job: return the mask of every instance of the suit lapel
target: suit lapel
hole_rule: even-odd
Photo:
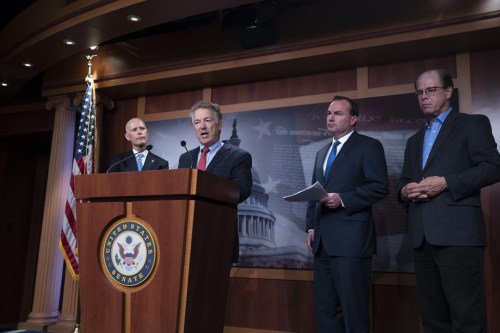
[[[125,163],[126,168],[124,169],[127,171],[138,171],[137,162],[136,163],[136,158],[134,155],[133,151],[130,151],[128,154],[129,157],[124,161]]]
[[[320,182],[323,186],[325,184],[325,180],[323,168],[323,165],[329,148],[332,144],[332,141],[331,143],[325,146],[320,150],[318,151],[318,155],[317,162],[315,168],[316,180]]]
[[[223,144],[223,145],[212,159],[208,165],[206,169],[207,172],[211,172],[215,167],[215,166],[223,160],[229,153],[231,149],[231,145],[227,142]]]
[[[195,169],[197,168],[197,165],[198,157],[200,149],[199,147],[197,148],[192,150],[187,153],[190,154],[191,158],[190,157],[189,163],[193,163],[194,164],[189,167]]]
[[[354,145],[358,135],[356,131],[354,131],[348,139],[342,146],[342,148],[338,153],[335,158],[331,167],[329,173],[326,177],[325,182],[325,184],[327,184],[331,178],[335,170],[342,162],[346,154],[351,148]]]
[[[444,145],[446,141],[447,143],[448,138],[452,133],[456,125],[456,120],[458,116],[458,112],[452,111],[447,117],[444,122],[434,143],[426,163],[424,169],[428,167],[428,166],[438,153],[438,152]],[[423,137],[420,141],[423,145]],[[423,147],[421,147],[421,152],[422,152]],[[421,156],[420,158],[420,165],[421,163]],[[421,153],[420,156],[423,154]]]
[[[143,170],[148,170],[152,169],[153,166],[155,162],[155,159],[152,153],[148,153],[145,160],[142,171]]]
[[[417,159],[416,163],[418,164],[419,168],[419,170],[422,170],[422,163],[423,149],[423,145],[425,133],[425,125],[424,128],[420,129],[418,133],[417,131],[416,141],[417,145],[416,150],[417,148]]]

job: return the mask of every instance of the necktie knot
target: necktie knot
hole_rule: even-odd
[[[206,146],[202,148],[201,153],[200,159],[198,163],[198,169],[200,170],[204,170],[206,169],[207,159],[207,154],[210,150],[210,148]]]
[[[136,155],[137,161],[136,159],[137,163],[137,166],[139,171],[141,171],[143,167],[142,159],[144,156],[144,154],[140,153]]]
[[[339,141],[334,141],[333,145],[332,150],[335,150],[335,154],[336,154],[338,146],[339,146],[341,142]]]

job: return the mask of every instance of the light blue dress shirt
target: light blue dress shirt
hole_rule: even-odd
[[[427,123],[425,126],[425,131],[423,147],[422,164],[422,168],[424,168],[433,146],[435,141],[444,122],[447,116],[448,116],[452,109],[450,106],[446,111],[440,114],[433,122],[431,128]]]

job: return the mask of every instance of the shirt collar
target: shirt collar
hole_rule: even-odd
[[[139,155],[137,154],[142,153],[144,158],[147,157],[149,151],[147,150],[145,150],[141,152],[137,151],[139,150],[132,149],[132,151],[134,155]]]
[[[338,141],[340,142],[340,145],[342,145],[347,141],[354,131],[353,129],[352,131],[338,139],[338,140],[333,139],[332,143],[333,142]]]
[[[437,117],[436,117],[435,121],[436,121],[436,119],[439,124],[443,124],[445,120],[452,110],[452,109],[451,105],[446,111],[442,113]],[[428,129],[430,128],[427,122],[425,124],[425,128]]]
[[[222,146],[222,142],[220,140],[213,144],[214,145],[209,146],[210,151],[209,153],[217,150]],[[201,151],[205,146],[204,145],[200,145],[200,153]]]

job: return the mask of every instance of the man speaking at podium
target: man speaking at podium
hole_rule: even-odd
[[[124,137],[131,142],[132,150],[131,150],[115,155],[111,158],[110,165],[107,172],[125,172],[134,171],[153,170],[168,169],[169,165],[167,161],[156,155],[150,152],[152,145],[148,145],[149,134],[145,124],[140,118],[132,118],[126,123]]]
[[[179,168],[197,168],[236,182],[240,184],[239,204],[250,196],[252,187],[252,157],[248,152],[228,142],[221,142],[220,137],[222,126],[222,113],[219,105],[211,102],[199,101],[192,106],[190,114],[195,133],[200,144],[200,146],[181,155],[179,159]],[[236,234],[233,252],[233,262],[238,262],[239,254],[239,241]]]

